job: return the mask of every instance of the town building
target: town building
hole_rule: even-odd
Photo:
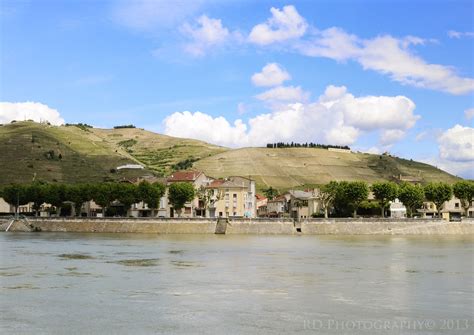
[[[311,217],[313,213],[319,213],[321,209],[319,201],[317,195],[317,190],[306,191],[296,190],[290,190],[287,194],[289,197],[289,201],[288,206],[290,217],[296,219],[306,219]]]
[[[276,217],[276,218],[289,216],[288,205],[289,198],[288,194],[284,194],[286,195],[281,195],[267,201],[267,211],[266,216],[269,217]]]
[[[241,217],[252,218],[256,216],[255,181],[244,177],[233,176],[225,179],[218,179],[211,182],[204,188],[208,192],[206,196],[209,200],[207,202],[201,197],[201,205],[208,209],[208,213],[209,217]]]

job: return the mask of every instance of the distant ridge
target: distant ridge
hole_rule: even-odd
[[[25,121],[0,126],[0,185],[14,182],[27,183],[33,180],[73,183],[79,182],[120,181],[144,175],[168,175],[178,169],[184,170],[189,168],[200,170],[213,177],[222,177],[238,175],[254,178],[259,188],[271,186],[282,190],[290,188],[304,188],[326,183],[332,180],[363,180],[369,182],[380,180],[406,180],[422,182],[439,181],[453,182],[460,179],[430,165],[387,155],[377,155],[351,152],[347,150],[330,150],[326,149],[293,147],[287,148],[250,148],[230,149],[195,140],[171,137],[132,127],[113,129],[96,129],[84,124],[63,126],[59,127]],[[142,165],[145,169],[116,169],[129,164],[133,166]]]

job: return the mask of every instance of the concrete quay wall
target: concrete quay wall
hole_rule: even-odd
[[[31,218],[26,221],[18,221],[12,224],[10,231],[76,232],[130,233],[183,234],[214,234],[218,232],[228,234],[254,234],[309,235],[453,235],[458,234],[465,235],[474,234],[474,220],[467,220],[460,222],[448,222],[436,219],[411,220],[407,219],[396,220],[378,219],[317,219],[294,223],[291,219],[232,219],[219,226],[216,219],[157,219],[153,218],[139,219],[113,218]],[[8,224],[8,220],[0,220],[0,231],[5,231]]]

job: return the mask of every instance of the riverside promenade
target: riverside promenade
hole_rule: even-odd
[[[10,226],[9,232],[30,231],[52,232],[108,233],[139,233],[172,234],[249,234],[312,235],[467,235],[474,234],[474,219],[466,219],[461,222],[449,222],[439,219],[389,219],[375,218],[343,219],[339,218],[323,219],[312,219],[297,221],[290,219],[245,219],[239,218],[221,219],[199,218],[48,218],[37,218],[33,217],[12,222],[6,218],[0,218],[0,231],[5,231]]]

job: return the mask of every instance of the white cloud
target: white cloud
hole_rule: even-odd
[[[299,86],[296,87],[292,86],[280,86],[273,88],[266,91],[255,96],[258,100],[273,102],[279,101],[288,102],[296,102],[307,101],[309,97],[309,93],[305,91]]]
[[[427,88],[446,92],[457,95],[462,94],[466,94],[474,90],[474,79],[459,77],[451,67],[435,64],[429,64],[420,57],[413,54],[408,48],[403,45],[403,41],[390,36],[382,36],[369,40],[364,40],[363,47],[359,55],[356,59],[364,68],[387,74],[394,80],[405,84],[423,88]]]
[[[442,135],[438,137],[438,141],[440,158],[446,160],[458,162],[470,162],[474,163],[474,128],[468,127],[464,127],[460,125],[455,125],[455,126],[445,131]]]
[[[315,57],[325,57],[341,62],[352,60],[357,62],[366,70],[371,70],[387,75],[393,80],[406,85],[441,91],[456,95],[467,94],[474,91],[474,79],[460,76],[453,67],[437,64],[430,64],[412,51],[410,47],[436,41],[409,35],[403,38],[396,38],[389,35],[378,36],[374,38],[364,39],[349,33],[338,27],[333,27],[323,30],[319,30],[314,27],[307,29],[308,25],[293,6],[287,6],[281,11],[272,7],[273,17],[266,23],[260,24],[254,27],[249,37],[250,41],[262,45],[268,45],[274,43],[279,43],[291,39],[288,48],[306,56]],[[287,25],[294,28],[282,29],[287,26],[280,22],[295,22]],[[291,15],[283,15],[288,11],[287,7],[291,7]],[[455,33],[461,36],[469,36],[470,33]],[[311,31],[310,36],[304,36],[307,30]],[[283,16],[285,20],[277,20]],[[288,31],[293,33],[284,33]]]
[[[203,6],[204,0],[194,0],[190,1],[184,0],[120,0],[114,5],[112,12],[113,19],[118,23],[136,30],[146,31],[155,29],[157,27],[168,27],[182,23],[185,19],[194,14]]]
[[[465,110],[464,113],[466,119],[469,120],[473,119],[474,117],[474,108],[472,108]]]
[[[474,32],[460,32],[452,30],[451,30],[446,34],[451,38],[460,39],[464,37],[469,38],[474,38]]]
[[[254,26],[250,33],[248,38],[250,42],[260,45],[266,45],[285,41],[298,38],[304,35],[308,26],[304,18],[299,15],[294,6],[284,6],[282,10],[272,7],[270,10],[273,16],[265,22]]]
[[[408,128],[412,127],[418,118],[413,112],[415,106],[407,97],[355,97],[349,93],[345,87],[328,86],[324,94],[315,103],[297,103],[275,106],[272,112],[261,114],[251,118],[245,123],[239,119],[232,124],[223,117],[213,117],[203,113],[177,112],[167,117],[164,121],[165,134],[174,136],[195,138],[230,147],[259,146],[278,141],[318,142],[342,145],[353,145],[361,134],[367,132],[386,131],[384,140],[387,144],[400,139]],[[361,120],[353,116],[354,111],[358,111],[365,120]]]
[[[303,55],[314,57],[324,57],[340,61],[345,61],[349,59],[357,57],[360,53],[360,40],[357,36],[346,33],[342,28],[333,27],[328,29],[317,32],[315,37],[308,41],[302,41],[295,44],[295,49]]]
[[[41,103],[35,102],[20,102],[16,103],[6,102],[0,102],[0,124],[8,123],[14,120],[21,121],[28,120],[32,120],[38,122],[42,122],[47,121],[54,125],[59,125],[64,124],[64,119],[60,115],[58,111],[47,106]]]
[[[281,85],[284,81],[292,79],[291,78],[290,74],[276,63],[269,63],[264,66],[261,72],[253,74],[251,78],[252,81],[255,86],[274,86]]]
[[[384,146],[389,146],[394,143],[401,140],[405,135],[407,133],[403,130],[399,129],[388,129],[383,131],[380,139],[380,143]]]
[[[191,40],[191,41],[184,46],[185,51],[195,56],[204,56],[211,48],[225,43],[230,36],[229,30],[223,26],[221,20],[210,18],[205,15],[201,15],[197,20],[198,26],[192,26],[186,23],[181,28],[182,33]]]
[[[215,118],[207,114],[199,112],[191,113],[186,111],[184,112],[177,112],[170,115],[163,121],[165,128],[164,132],[168,135],[179,137],[200,139],[208,142],[226,146],[235,146],[246,133],[247,127],[241,120],[236,120],[232,126],[223,116]]]
[[[415,104],[409,98],[402,96],[389,97],[385,96],[371,96],[355,98],[349,93],[344,98],[338,101],[333,107],[333,109],[343,108],[346,122],[362,130],[372,130],[380,128],[393,129],[408,129],[412,127],[420,117],[413,114],[415,108]],[[381,110],[381,105],[384,108]]]

